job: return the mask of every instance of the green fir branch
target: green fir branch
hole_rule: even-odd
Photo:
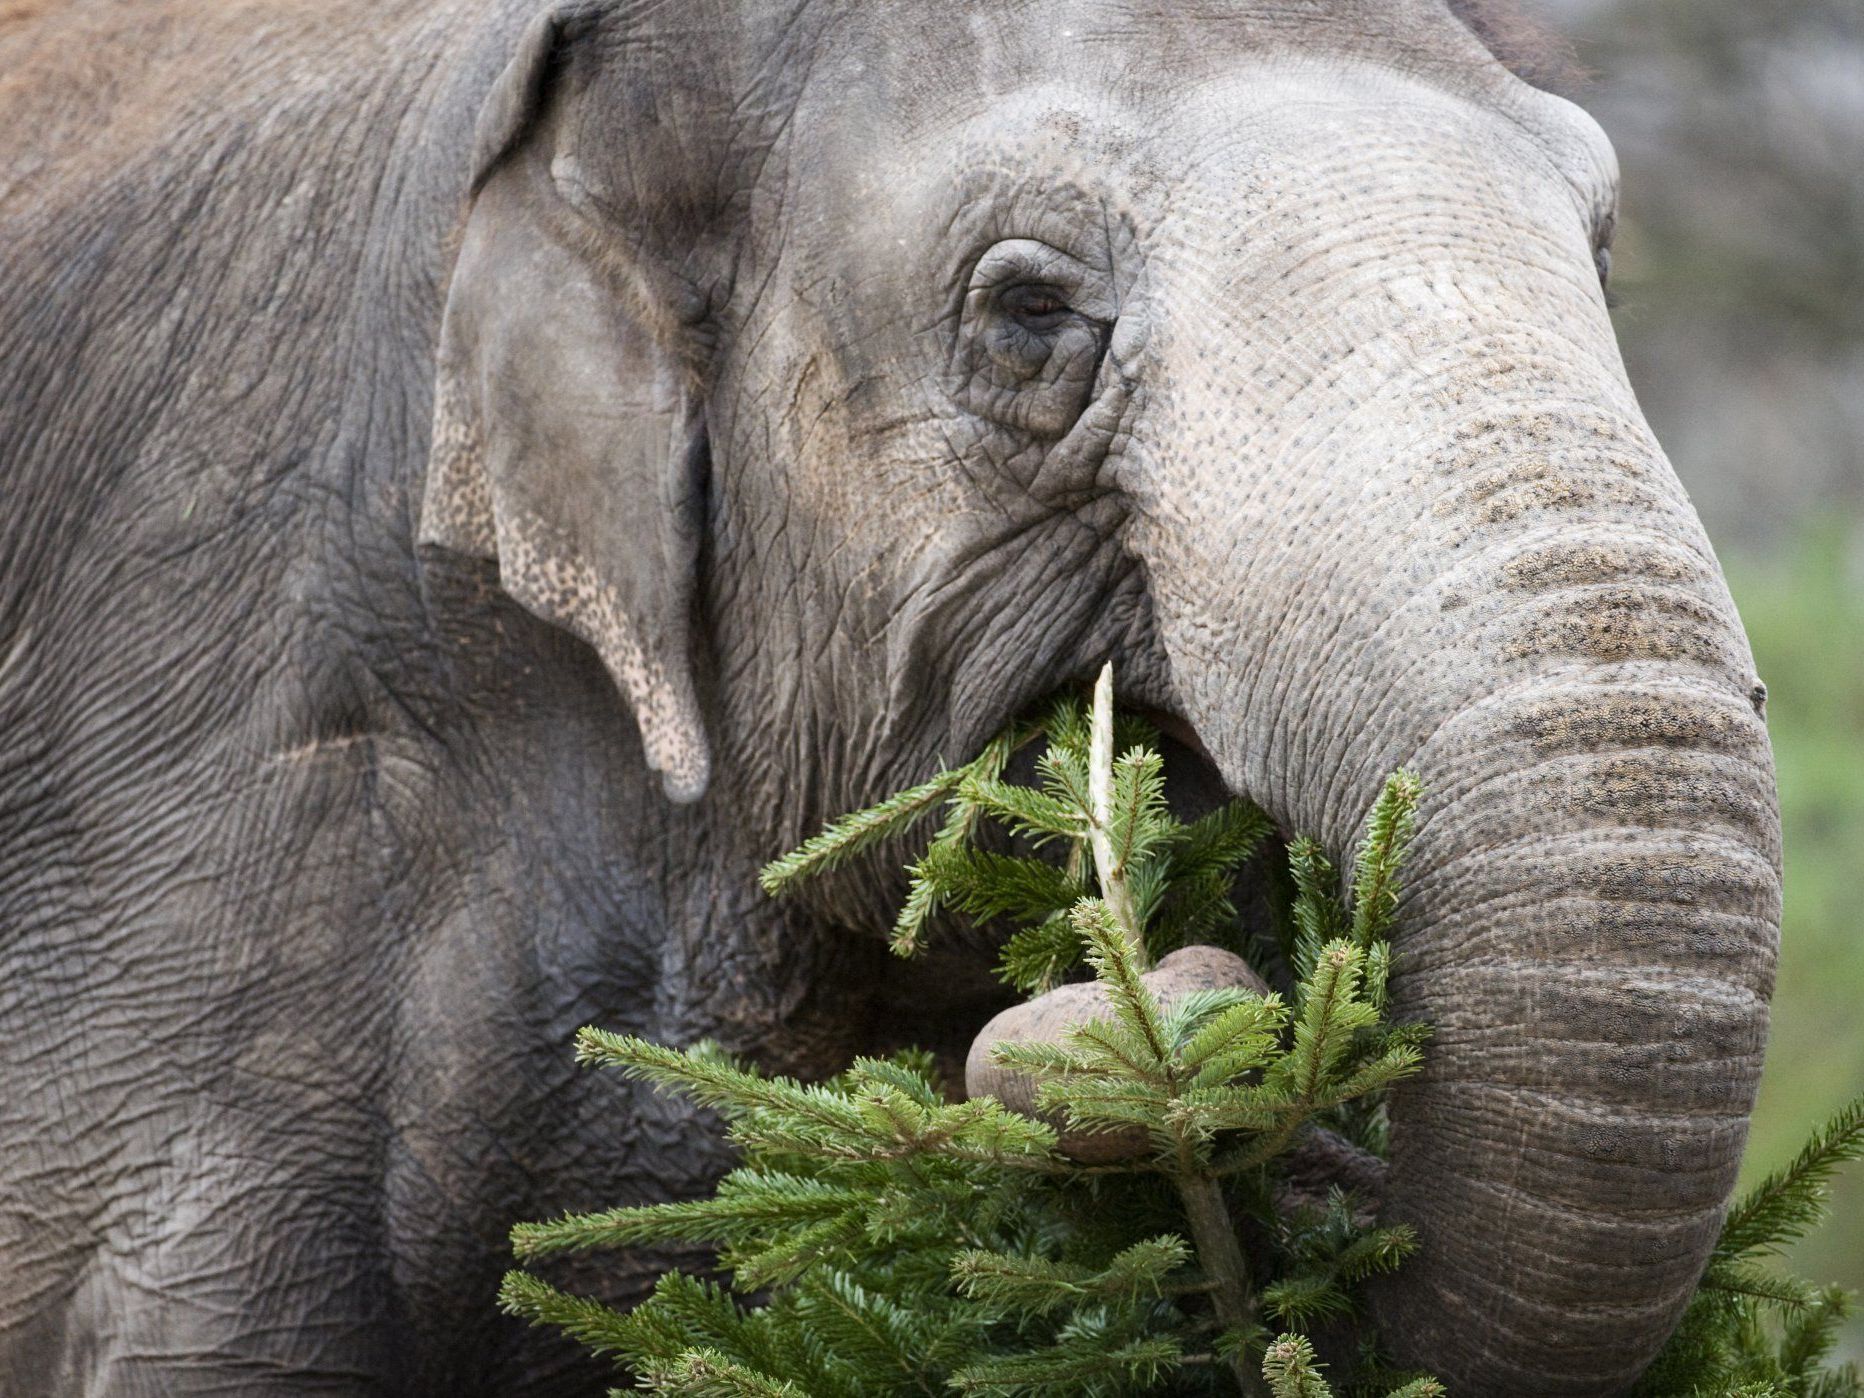
[[[1815,1227],[1824,1216],[1830,1179],[1843,1164],[1864,1156],[1864,1097],[1859,1097],[1818,1130],[1790,1164],[1764,1178],[1728,1212],[1715,1253],[1717,1260],[1732,1260],[1777,1251]]]
[[[942,906],[943,900],[925,861],[921,860],[909,868],[909,888],[890,935],[889,948],[895,955],[905,958],[915,954],[922,948],[925,931]]]
[[[1363,1146],[1383,1139],[1383,1090],[1419,1068],[1429,1031],[1384,1021],[1393,929],[1422,793],[1415,776],[1399,771],[1380,789],[1344,881],[1316,841],[1294,838],[1281,859],[1260,862],[1286,916],[1269,930],[1240,926],[1231,886],[1275,831],[1259,808],[1237,800],[1186,824],[1171,811],[1154,733],[1113,708],[1109,668],[1086,696],[1066,693],[991,740],[975,759],[837,822],[764,870],[765,887],[780,892],[895,840],[922,839],[891,940],[900,954],[915,952],[943,913],[1004,928],[998,976],[1029,995],[1050,990],[1087,962],[1104,1009],[1054,1036],[992,1046],[998,1068],[1027,1079],[1039,1115],[1019,1115],[991,1097],[952,1103],[939,1088],[929,1055],[861,1059],[822,1084],[766,1075],[704,1044],[682,1050],[589,1028],[577,1037],[578,1058],[720,1113],[740,1160],[707,1198],[570,1215],[513,1229],[518,1257],[678,1243],[713,1248],[731,1288],[672,1272],[626,1315],[514,1271],[499,1293],[508,1313],[555,1327],[629,1367],[649,1390],[705,1398],[893,1398],[897,1395],[1160,1392],[1332,1398],[1309,1332],[1342,1336],[1339,1362],[1371,1342],[1358,1289],[1401,1265],[1421,1241],[1410,1228],[1367,1225],[1362,1202],[1334,1189],[1322,1204],[1285,1207],[1282,1171],[1296,1142],[1322,1127]],[[1797,1159],[1731,1210],[1715,1257],[1675,1336],[1637,1393],[1864,1398],[1854,1372],[1828,1362],[1847,1300],[1763,1264],[1818,1220],[1832,1171],[1864,1151],[1864,1103],[1844,1112]],[[1276,992],[1221,985],[1180,991],[1163,1004],[1144,977],[1165,951],[1202,941],[1254,953]],[[1441,1398],[1435,1379],[1391,1373],[1371,1354],[1353,1365],[1355,1398]],[[1032,785],[1005,778],[1014,752],[1039,739]]]
[[[1170,1040],[1156,1001],[1142,983],[1137,949],[1111,907],[1100,899],[1087,899],[1076,905],[1071,914],[1074,924],[1086,947],[1086,957],[1105,988],[1116,1019],[1143,1043],[1153,1070],[1163,1069],[1171,1052]]]
[[[1368,817],[1366,834],[1355,857],[1353,880],[1352,942],[1362,950],[1388,937],[1398,904],[1400,871],[1414,830],[1422,786],[1414,774],[1401,770],[1386,781]]]
[[[595,1354],[635,1357],[641,1353],[644,1327],[634,1317],[623,1315],[591,1299],[570,1295],[525,1272],[516,1270],[505,1273],[498,1296],[499,1308],[506,1314],[523,1319],[534,1325],[546,1325],[559,1329]]]
[[[953,795],[966,775],[966,768],[941,772],[923,784],[893,795],[877,805],[841,818],[794,850],[765,865],[758,876],[761,888],[772,897],[787,893],[799,882],[833,869],[858,854],[904,832]]]
[[[1023,1316],[1045,1316],[1065,1306],[1112,1301],[1132,1302],[1165,1294],[1174,1278],[1192,1262],[1191,1250],[1184,1240],[1172,1234],[1138,1241],[1118,1254],[1104,1268],[1096,1269],[1037,1256],[970,1249],[958,1254],[952,1265],[953,1280],[961,1294]]]
[[[561,1253],[646,1245],[672,1241],[721,1243],[760,1235],[763,1229],[811,1224],[842,1218],[866,1204],[868,1193],[858,1188],[780,1173],[740,1172],[723,1180],[711,1198],[621,1208],[564,1217],[548,1223],[519,1223],[510,1231],[514,1256],[527,1261]]]
[[[1349,928],[1337,896],[1338,875],[1317,842],[1307,837],[1298,837],[1288,846],[1288,867],[1296,896],[1291,911],[1291,942],[1283,947],[1284,957],[1298,984],[1311,978],[1321,948],[1345,937]]]
[[[1066,911],[1051,915],[1043,921],[1020,929],[1004,945],[1000,953],[998,978],[1027,995],[1037,995],[1053,988],[1080,960],[1083,944],[1072,918]]]
[[[642,1385],[647,1391],[682,1398],[816,1398],[796,1384],[760,1373],[712,1349],[702,1348],[683,1353],[669,1361],[645,1366]]]
[[[1159,1335],[1125,1340],[1116,1334],[1072,1327],[1074,1334],[1064,1331],[1062,1342],[1046,1349],[1031,1350],[977,1362],[959,1369],[948,1382],[957,1393],[1007,1398],[1049,1393],[1076,1394],[1107,1391],[1101,1385],[1127,1385],[1145,1392],[1182,1367],[1183,1347],[1175,1337]]]
[[[1321,1376],[1321,1369],[1310,1341],[1299,1334],[1284,1334],[1267,1347],[1262,1364],[1263,1375],[1268,1381],[1274,1398],[1331,1398],[1332,1390]]]

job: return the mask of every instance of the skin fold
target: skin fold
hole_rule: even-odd
[[[565,1343],[490,1314],[511,1221],[701,1191],[724,1163],[709,1126],[676,1105],[569,1063],[578,1024],[723,1045],[799,1074],[906,1041],[958,1052],[1001,1001],[984,950],[947,936],[932,964],[893,965],[879,942],[900,890],[890,855],[777,906],[756,893],[755,869],[829,816],[922,778],[1039,696],[1114,659],[1121,692],[1192,734],[1225,785],[1342,855],[1385,774],[1408,764],[1427,786],[1402,915],[1394,1008],[1437,1027],[1422,1075],[1396,1094],[1384,1216],[1417,1224],[1424,1249],[1374,1300],[1391,1349],[1471,1394],[1607,1394],[1627,1387],[1681,1313],[1732,1187],[1760,1066],[1778,930],[1778,826],[1760,683],[1708,541],[1626,384],[1599,287],[1617,193],[1610,145],[1579,109],[1515,76],[1487,45],[1508,26],[1427,0],[944,3],[101,3],[0,6],[0,247],[0,1373],[49,1394],[565,1394],[613,1382]],[[557,1276],[624,1302],[677,1258],[641,1255]]]

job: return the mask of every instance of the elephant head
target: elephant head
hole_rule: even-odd
[[[1393,1100],[1388,1216],[1417,1224],[1423,1250],[1378,1301],[1389,1345],[1468,1392],[1597,1393],[1628,1385],[1675,1322],[1711,1246],[1741,1152],[1763,1047],[1778,923],[1778,828],[1759,681],[1712,552],[1624,377],[1600,287],[1616,196],[1611,148],[1582,111],[1518,78],[1443,0],[1298,0],[1134,6],[1106,1],[693,4],[561,6],[532,25],[482,116],[472,199],[446,309],[423,537],[496,559],[514,597],[593,643],[618,683],[671,799],[706,801],[770,852],[818,819],[921,777],[1039,695],[1113,657],[1124,693],[1188,725],[1228,786],[1340,853],[1387,772],[1410,765],[1426,782],[1393,989],[1398,1013],[1436,1026],[1424,1073]],[[821,911],[872,922],[887,905],[878,873]]]

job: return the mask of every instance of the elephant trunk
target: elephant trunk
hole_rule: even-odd
[[[1182,372],[1135,443],[1136,548],[1145,561],[1176,702],[1231,786],[1344,859],[1384,776],[1409,766],[1427,791],[1406,877],[1392,990],[1395,1016],[1435,1027],[1421,1074],[1393,1094],[1386,1219],[1415,1225],[1422,1249],[1374,1298],[1388,1348],[1466,1393],[1599,1394],[1627,1388],[1675,1324],[1709,1253],[1738,1166],[1761,1063],[1779,915],[1777,812],[1759,688],[1739,622],[1693,513],[1621,381],[1555,374],[1555,355],[1472,336],[1358,397],[1345,422],[1316,422],[1312,406],[1252,432],[1227,409],[1235,389]],[[1248,471],[1212,449],[1224,425],[1259,455]]]
[[[1316,832],[1342,863],[1382,777],[1402,764],[1418,772],[1427,793],[1407,875],[1393,994],[1395,1016],[1435,1027],[1422,1074],[1394,1094],[1386,1219],[1415,1224],[1424,1248],[1377,1300],[1387,1342],[1406,1359],[1481,1393],[1602,1393],[1627,1386],[1674,1325],[1708,1254],[1739,1163],[1761,1063],[1779,913],[1777,823],[1767,742],[1734,614],[1703,558],[1635,530],[1593,523],[1525,537],[1429,579],[1403,554],[1357,544],[1390,570],[1385,580],[1337,590],[1320,584],[1269,630],[1271,656],[1239,646],[1228,658],[1173,655],[1175,677],[1227,671],[1233,683],[1206,695],[1181,682],[1189,718],[1232,786],[1260,800],[1289,829]]]
[[[1385,1336],[1409,1361],[1462,1377],[1464,1392],[1601,1393],[1626,1388],[1679,1318],[1714,1240],[1740,1160],[1761,1064],[1778,915],[1777,836],[1764,734],[1745,694],[1697,674],[1622,673],[1615,662],[1549,666],[1531,681],[1468,701],[1436,729],[1412,760],[1433,792],[1411,870],[1394,998],[1397,1015],[1436,1026],[1422,1075],[1394,1096],[1387,1220],[1412,1222],[1426,1242],[1421,1256],[1376,1298]],[[1664,630],[1678,603],[1655,586],[1595,585],[1516,625],[1520,645],[1553,646],[1557,636],[1615,649],[1619,638]]]

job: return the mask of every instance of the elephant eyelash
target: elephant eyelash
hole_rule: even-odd
[[[1622,304],[1611,283],[1612,257],[1612,240],[1615,233],[1616,219],[1609,214],[1597,233],[1593,255],[1594,264],[1607,308],[1612,310]]]
[[[1036,284],[1017,284],[1007,288],[998,296],[1002,309],[1025,327],[1034,330],[1051,330],[1072,314],[1073,308],[1055,288]]]

